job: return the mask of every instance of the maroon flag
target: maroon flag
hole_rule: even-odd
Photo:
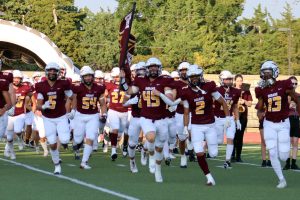
[[[136,5],[134,2],[133,6],[132,11],[124,17],[120,25],[119,40],[120,51],[119,68],[122,70],[124,70],[125,74],[126,81],[129,85],[131,82],[131,74],[130,67],[133,56],[136,41],[134,36],[130,34],[133,19]]]

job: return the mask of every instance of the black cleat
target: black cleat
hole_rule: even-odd
[[[267,167],[267,163],[266,160],[263,160],[261,166],[262,167]]]
[[[114,161],[117,159],[118,155],[116,153],[111,155],[111,160]]]
[[[194,151],[192,150],[188,150],[189,158],[190,163],[191,162],[195,162],[196,161]]]
[[[179,154],[178,148],[176,146],[173,150],[174,155],[175,154]]]
[[[241,163],[243,163],[243,160],[240,158],[236,158],[236,160],[234,161]]]
[[[271,161],[269,159],[267,162],[267,167],[272,167]]]
[[[224,164],[224,169],[230,169],[231,168],[231,164],[230,161],[225,161]]]
[[[171,162],[171,157],[170,159],[169,157],[165,159],[165,164],[168,166],[170,166]]]
[[[124,158],[127,157],[128,153],[128,146],[126,145],[127,146],[123,146],[122,153]]]
[[[63,146],[64,150],[67,150],[68,148],[68,144],[60,144]]]

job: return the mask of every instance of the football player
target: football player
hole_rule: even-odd
[[[166,94],[169,98],[173,99],[173,93],[170,87],[172,85],[173,79],[169,76],[161,76],[162,64],[160,60],[154,57],[147,59],[146,68],[147,72],[145,77],[136,77],[134,81],[132,86],[128,86],[125,80],[125,75],[122,70],[121,77],[121,86],[123,90],[127,91],[127,94],[131,95],[140,92],[142,105],[140,122],[142,129],[147,141],[148,141],[147,145],[149,152],[149,168],[150,172],[155,174],[155,182],[163,182],[161,171],[161,164],[163,157],[162,151],[164,144],[167,139],[168,135],[168,127],[167,122],[165,119],[165,112],[161,112],[166,109],[166,104],[157,97],[152,91],[157,90]]]
[[[292,82],[290,79],[280,81],[275,79],[279,76],[279,69],[276,63],[272,61],[266,61],[261,65],[260,72],[261,81],[259,85],[260,87],[255,88],[255,94],[258,99],[258,103],[257,107],[259,111],[263,111],[264,105],[266,106],[265,117],[263,124],[264,130],[264,138],[266,143],[266,147],[269,151],[270,161],[271,159],[272,166],[279,180],[277,188],[281,189],[286,187],[287,183],[283,175],[279,158],[283,161],[285,161],[289,158],[290,146],[290,136],[289,134],[290,130],[289,113],[289,109],[288,96],[295,100],[295,102],[298,113],[300,113],[299,101],[295,93]]]
[[[6,110],[7,112],[12,106],[12,104],[9,93],[9,83],[8,81],[4,79],[0,79],[0,139],[2,138],[5,132],[7,125],[8,121],[7,114]]]
[[[61,168],[60,163],[59,152],[57,146],[57,137],[61,144],[67,144],[70,139],[70,132],[69,127],[68,118],[72,118],[73,112],[66,113],[70,111],[70,107],[67,107],[71,104],[66,104],[66,99],[72,99],[73,94],[71,88],[71,83],[67,80],[59,80],[58,78],[60,69],[58,64],[54,62],[51,62],[46,65],[45,69],[46,75],[46,80],[36,84],[37,102],[37,110],[42,111],[43,120],[44,122],[45,132],[47,140],[50,145],[50,152],[53,162],[55,166],[54,174],[61,174]]]
[[[218,144],[223,144],[224,137],[224,133],[226,134],[227,142],[226,149],[226,153],[224,165],[224,169],[231,168],[231,163],[230,161],[233,150],[233,140],[235,135],[236,129],[241,130],[241,124],[239,120],[239,115],[237,103],[241,95],[241,90],[237,89],[233,87],[233,79],[234,77],[231,72],[227,70],[223,70],[219,76],[221,86],[216,88],[218,92],[222,95],[229,109],[230,118],[229,119],[229,125],[228,123],[228,119],[225,114],[224,110],[221,104],[217,101],[214,102],[214,111],[216,119],[216,127],[218,138]],[[234,117],[233,115],[234,112]]]
[[[99,120],[104,124],[106,120],[106,113],[107,109],[104,95],[105,93],[105,87],[103,84],[94,82],[94,72],[89,66],[85,66],[80,70],[80,74],[82,82],[74,85],[72,89],[74,94],[72,105],[72,112],[76,112],[74,119],[74,141],[77,145],[82,143],[85,135],[85,144],[81,163],[80,168],[85,169],[91,169],[87,162],[89,158],[92,151],[93,142],[97,142],[96,135],[98,135],[99,124]],[[101,107],[101,111],[99,114],[98,103],[99,102]]]

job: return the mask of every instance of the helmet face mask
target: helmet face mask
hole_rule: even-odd
[[[161,66],[155,65],[151,65],[147,67],[147,73],[150,78],[156,78],[161,75]]]
[[[224,87],[228,88],[233,86],[233,78],[226,78],[228,79],[223,79],[222,81],[223,85],[222,83],[223,87]]]
[[[179,75],[182,80],[187,80],[188,79],[187,74],[187,69],[183,69],[179,70]]]
[[[138,69],[134,71],[136,76],[145,76],[146,72],[146,70],[144,69]]]
[[[264,85],[262,86],[267,87],[272,86],[276,81],[277,76],[278,78],[279,73],[279,69],[276,63],[272,61],[267,61],[263,63],[260,70],[260,77],[262,80],[261,85]]]
[[[189,76],[188,79],[189,84],[193,87],[198,87],[196,86],[200,87],[201,85],[202,80],[202,76],[200,75],[191,75],[193,76]]]
[[[92,85],[92,84],[94,80],[94,75],[92,74],[87,74],[82,76],[82,81],[85,85],[89,86]]]
[[[49,80],[52,81],[56,81],[58,78],[59,74],[59,70],[55,69],[47,69],[46,71],[46,75]]]

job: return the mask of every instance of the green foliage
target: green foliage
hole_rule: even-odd
[[[255,10],[254,16],[249,19],[240,19],[243,10],[244,0],[184,0],[118,0],[118,7],[116,12],[101,10],[95,14],[91,13],[87,8],[78,10],[73,0],[0,0],[0,10],[6,14],[0,17],[18,22],[36,29],[46,34],[67,55],[79,66],[90,65],[95,69],[107,71],[118,64],[119,52],[118,42],[119,24],[122,18],[131,10],[133,2],[137,3],[135,18],[133,23],[132,32],[137,37],[136,54],[133,61],[137,62],[153,56],[160,58],[165,68],[173,71],[181,61],[186,61],[199,64],[205,69],[205,73],[218,73],[225,68],[235,73],[250,74],[257,74],[263,61],[271,59],[278,63],[282,74],[288,74],[288,56],[290,56],[291,72],[296,75],[300,75],[300,25],[300,19],[295,19],[292,13],[292,5],[286,4],[281,20],[276,20],[271,17],[267,10],[262,10],[260,4]]]

